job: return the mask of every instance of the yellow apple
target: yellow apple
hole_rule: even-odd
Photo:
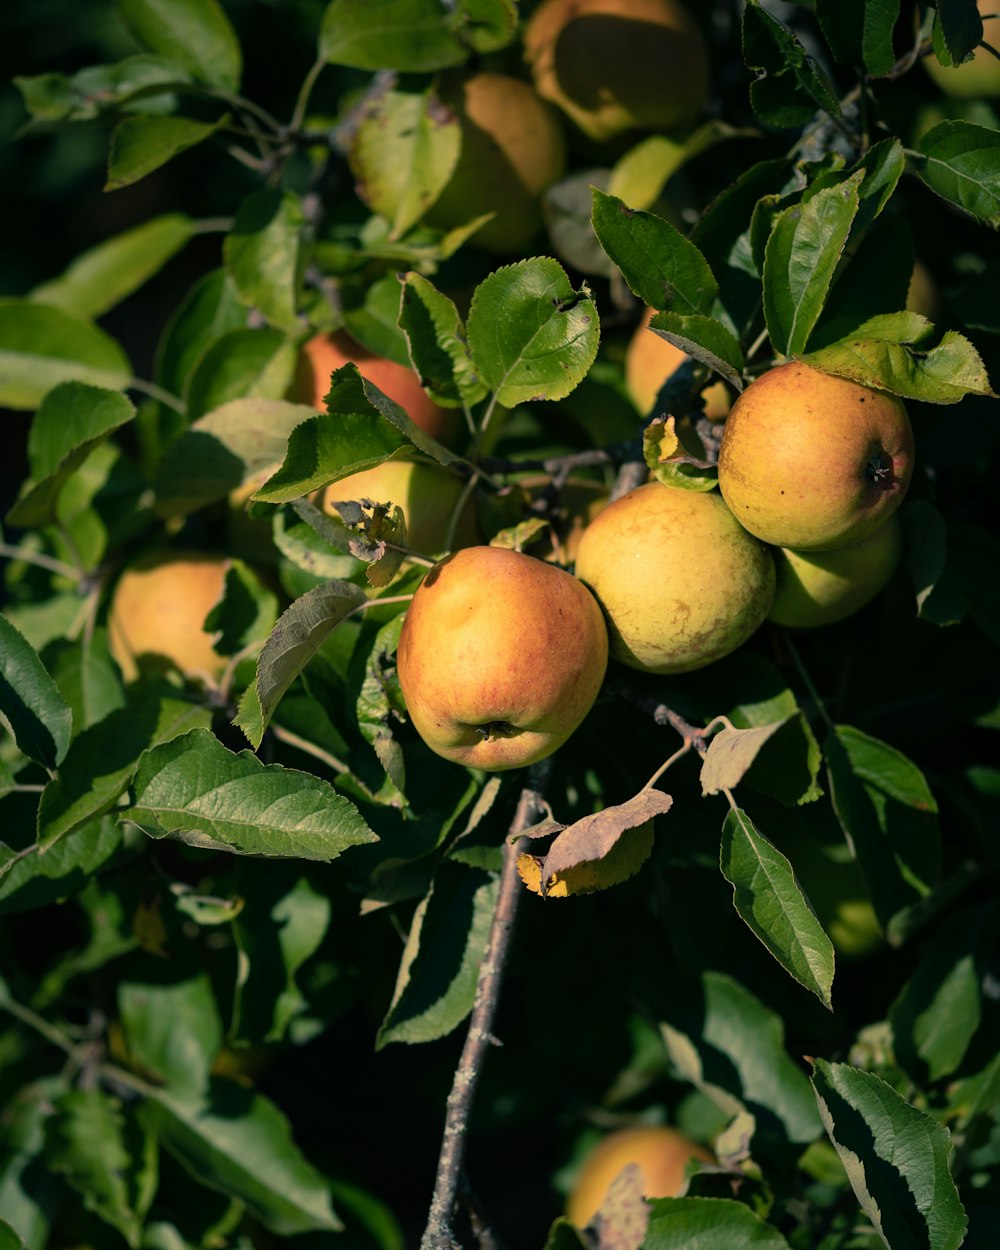
[[[329,392],[331,372],[348,363],[356,364],[361,374],[402,407],[418,427],[439,441],[447,444],[458,433],[459,421],[457,410],[442,408],[432,401],[421,386],[416,370],[392,360],[375,355],[357,343],[343,330],[315,335],[304,343],[298,358],[296,373],[288,398],[292,401],[310,405],[320,410],[325,409],[325,396]]]
[[[1000,61],[985,48],[979,47],[974,52],[971,59],[958,66],[942,66],[932,52],[923,58],[923,63],[931,78],[948,95],[961,98],[992,97],[1000,96]],[[991,19],[983,22],[983,40],[1000,52],[1000,0],[979,0],[978,7],[980,16]]]
[[[886,523],[862,539],[840,548],[820,551],[798,551],[788,548],[780,548],[775,555],[777,577],[775,595],[768,619],[782,626],[808,628],[838,622],[853,614],[870,601],[887,583],[898,565],[902,550],[902,528],[897,515],[892,515]]]
[[[491,212],[497,214],[474,234],[472,244],[492,252],[509,253],[524,251],[542,226],[540,198],[543,191],[562,176],[566,163],[565,140],[559,115],[527,82],[499,73],[482,72],[444,77],[440,90],[442,101],[453,110],[460,123],[462,140],[459,161],[447,185],[426,215],[426,223],[445,229],[461,226],[477,216]]]
[[[213,649],[214,635],[204,630],[204,619],[221,597],[229,561],[225,557],[195,552],[165,551],[143,556],[124,569],[114,588],[109,608],[108,629],[110,650],[127,682],[135,680],[144,665],[166,662],[188,677],[215,683],[229,661]]]
[[[882,525],[903,500],[911,479],[914,459],[913,437],[906,409],[899,398],[820,371],[797,361],[774,367],[751,383],[735,402],[724,427],[718,460],[719,489],[741,525],[767,543],[802,550],[830,549],[858,541]]]
[[[774,565],[770,552],[739,525],[717,492],[696,492],[652,482],[635,489],[609,505],[584,532],[577,555],[576,573],[596,594],[608,621],[611,655],[635,669],[661,673],[680,673],[700,668],[728,654],[744,642],[765,619],[774,594]]]
[[[566,571],[522,553],[496,547],[478,546],[463,549],[434,566],[418,589],[406,613],[398,649],[398,676],[411,721],[427,745],[442,757],[473,768],[496,772],[534,763],[554,752],[579,726],[595,700],[607,669],[608,635],[597,603],[583,584]]]
[[[529,19],[524,30],[524,51],[538,93],[558,106],[591,139],[602,143],[632,129],[667,131],[692,123],[704,107],[709,81],[708,53],[701,31],[680,0],[543,0]]]
[[[626,388],[637,410],[644,416],[650,415],[662,386],[673,373],[690,358],[682,350],[647,328],[655,310],[647,308],[626,349],[625,360],[625,372]],[[704,406],[702,415],[712,421],[723,421],[731,407],[730,393],[724,382],[720,380],[705,386],[700,395]]]
[[[677,1197],[686,1187],[686,1166],[693,1161],[714,1162],[711,1153],[672,1128],[664,1126],[635,1126],[615,1131],[602,1138],[584,1159],[567,1201],[566,1215],[576,1227],[585,1227],[601,1207],[613,1182],[625,1167],[631,1164],[639,1165],[642,1176],[642,1195],[647,1198]]]
[[[330,516],[339,517],[333,502],[368,498],[377,503],[394,503],[402,509],[406,520],[406,547],[425,555],[437,555],[447,550],[474,545],[481,541],[473,498],[469,497],[462,507],[449,549],[448,533],[451,520],[465,489],[464,479],[442,467],[425,461],[389,460],[375,467],[340,479],[326,487],[323,493],[322,508]]]

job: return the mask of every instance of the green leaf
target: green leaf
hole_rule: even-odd
[[[307,1002],[296,980],[296,974],[317,951],[330,926],[332,907],[330,898],[313,887],[305,876],[296,874],[290,883],[283,874],[273,874],[266,882],[254,877],[252,890],[247,889],[247,901],[233,929],[245,969],[239,980],[231,1037],[254,1044],[277,1042],[285,1038],[290,1022],[306,1008]]]
[[[88,121],[119,110],[151,112],[173,109],[176,103],[172,92],[190,83],[190,77],[178,64],[141,53],[127,57],[115,64],[88,66],[70,76],[57,73],[47,73],[31,77],[15,77],[13,81],[21,92],[26,108],[35,120],[44,122],[67,121]]]
[[[767,1224],[745,1204],[729,1199],[697,1197],[653,1199],[648,1229],[642,1244],[644,1250],[718,1250],[723,1246],[728,1250],[788,1250],[788,1243],[778,1230]]]
[[[893,31],[899,16],[900,0],[845,0],[817,0],[816,15],[824,35],[837,61],[865,71],[869,75],[875,77],[888,74],[894,66],[896,58],[893,46]]]
[[[44,667],[37,653],[11,622],[0,614],[0,710],[9,725],[20,752],[47,768],[54,769],[61,763],[69,746],[72,729],[72,714],[51,677]]]
[[[115,856],[123,846],[123,832],[109,816],[87,825],[43,854],[34,853],[3,864],[3,843],[0,843],[0,915],[13,914],[48,906],[66,899],[84,888],[97,872]]]
[[[146,1077],[169,1086],[171,1093],[199,1095],[206,1089],[212,1065],[223,1041],[222,1024],[210,978],[203,972],[183,981],[123,980],[117,986],[118,1009],[130,1062],[138,1065]]]
[[[47,1125],[48,1142],[47,1161],[50,1167],[66,1174],[68,1180],[83,1196],[85,1206],[120,1233],[130,1247],[137,1248],[140,1243],[143,1217],[153,1194],[143,1192],[143,1162],[152,1144],[125,1122],[119,1101],[98,1088],[70,1090],[57,1101],[55,1115]]]
[[[210,710],[185,701],[167,698],[147,702],[113,711],[101,721],[79,733],[70,745],[58,775],[45,788],[38,808],[37,833],[39,847],[46,855],[61,838],[75,832],[110,810],[127,788],[136,769],[140,754],[150,746],[165,742],[196,727],[207,728],[212,720]]]
[[[809,122],[818,109],[838,117],[840,108],[835,90],[824,73],[788,27],[779,22],[760,6],[759,0],[750,0],[744,10],[742,24],[743,54],[747,67],[757,75],[750,87],[750,102],[755,113],[768,125],[780,128],[797,128]]]
[[[476,369],[499,403],[511,408],[524,401],[564,399],[585,376],[596,358],[600,335],[598,314],[585,284],[579,292],[574,291],[563,268],[552,258],[535,257],[501,268],[484,279],[474,291],[467,323],[468,344]]]
[[[393,735],[392,729],[400,713],[405,714],[405,705],[395,671],[394,660],[405,614],[401,613],[380,628],[371,639],[365,660],[364,673],[355,702],[355,712],[361,734],[371,746],[386,772],[392,792],[392,801],[400,806],[407,806],[405,768],[402,748]]]
[[[952,916],[932,938],[921,946],[919,964],[888,1012],[893,1031],[895,1056],[906,1072],[923,1087],[957,1071],[981,1022],[983,987],[998,933],[998,919],[995,906],[988,904],[973,908],[964,907],[959,915]]]
[[[763,275],[763,301],[768,333],[775,351],[783,355],[792,355],[804,351],[810,335],[822,311],[833,277],[859,208],[859,187],[864,176],[860,171],[845,183],[818,192],[808,200],[785,209],[775,219],[766,245]]]
[[[919,139],[919,155],[912,158],[917,173],[936,194],[960,207],[981,222],[995,229],[1000,227],[1000,134],[994,129],[960,120],[947,120],[938,123]]]
[[[220,655],[233,656],[239,655],[256,643],[263,643],[274,627],[278,613],[278,599],[274,592],[264,584],[256,573],[242,560],[232,558],[226,570],[222,596],[205,618],[204,627],[210,633],[218,632],[219,636],[212,646]]]
[[[258,748],[274,710],[291,684],[315,655],[336,625],[354,612],[365,600],[365,593],[356,584],[340,581],[333,581],[314,588],[298,598],[282,614],[258,658],[256,681],[247,690],[234,723],[243,730],[250,742]]]
[[[282,466],[252,497],[267,503],[290,502],[339,479],[418,449],[444,465],[454,463],[460,458],[418,428],[404,411],[373,384],[361,376],[356,366],[352,363],[340,367],[332,374],[330,391],[325,398],[327,412],[297,425],[289,438],[286,457]]]
[[[21,495],[7,515],[8,522],[22,528],[39,527],[50,524],[56,519],[58,499],[63,487],[97,445],[135,416],[135,409],[129,400],[119,393],[76,382],[65,382],[59,384],[46,394],[32,422],[28,448],[33,478],[22,487]]]
[[[53,1113],[54,1103],[67,1087],[62,1077],[54,1076],[25,1083],[6,1100],[4,1111],[4,1156],[0,1171],[0,1209],[8,1226],[17,1230],[17,1239],[13,1244],[14,1250],[42,1250],[49,1244],[50,1226],[59,1209],[61,1183],[46,1166],[44,1160],[46,1122]],[[0,1005],[5,996],[0,988]]]
[[[721,871],[733,887],[735,908],[748,927],[792,977],[817,996],[828,1009],[832,1010],[831,991],[834,973],[834,952],[832,944],[802,892],[788,859],[757,830],[744,811],[734,810],[728,813],[723,828],[721,855]]]
[[[419,274],[410,271],[403,282],[398,324],[405,333],[411,360],[420,377],[422,385],[433,400],[446,407],[471,406],[485,397],[487,388],[476,372],[466,340],[465,327],[452,300]]]
[[[214,1080],[207,1095],[200,1098],[176,1096],[169,1090],[153,1090],[143,1107],[143,1118],[196,1182],[220,1191],[245,1204],[249,1212],[280,1237],[311,1231],[338,1231],[343,1225],[331,1206],[329,1184],[305,1158],[293,1141],[287,1119],[269,1099],[228,1081]]]
[[[992,21],[989,30],[985,30],[980,11],[974,0],[938,0],[935,6],[935,18],[933,32],[934,50],[943,65],[950,66],[960,64],[973,52],[985,36],[988,41],[994,32]]]
[[[0,299],[0,403],[7,407],[20,410],[35,410],[48,391],[59,382],[73,380],[111,389],[122,389],[131,379],[131,366],[117,342],[91,323],[55,308],[16,299]]]
[[[592,223],[601,245],[621,271],[626,282],[635,295],[650,307],[688,316],[710,314],[718,292],[718,286],[710,268],[697,246],[661,217],[628,207],[622,200],[593,188]]]
[[[395,240],[406,234],[438,199],[456,168],[463,140],[457,116],[442,102],[430,87],[421,92],[390,90],[376,97],[365,111],[350,148],[349,161],[359,194],[373,211],[385,217],[391,225],[389,238]]]
[[[813,1085],[825,1128],[842,1161],[857,1199],[889,1250],[957,1250],[964,1240],[967,1218],[949,1169],[950,1137],[947,1129],[908,1103],[877,1075],[843,1064],[814,1061]]]
[[[464,1020],[472,1008],[479,969],[484,957],[498,890],[497,876],[446,861],[439,867],[429,892],[416,909],[397,978],[392,1002],[378,1033],[377,1046],[382,1047],[392,1042],[422,1043],[446,1036]]]
[[[329,62],[358,69],[392,69],[403,72],[426,72],[462,64],[470,54],[459,38],[462,16],[461,10],[443,10],[437,0],[382,0],[375,12],[366,0],[331,0],[323,16],[319,37],[319,56]]]
[[[247,306],[258,310],[271,324],[289,331],[301,329],[303,324],[297,315],[299,287],[300,242],[305,219],[299,197],[291,191],[260,190],[251,194],[240,206],[232,228],[225,238],[223,251],[226,269],[241,301]]]
[[[118,123],[111,135],[105,191],[119,190],[142,179],[184,151],[204,141],[229,121],[228,114],[212,122],[200,122],[176,116],[136,115],[127,117]]]
[[[947,330],[934,347],[925,342],[934,329],[925,318],[913,313],[897,313],[874,317],[857,328],[850,337],[815,351],[801,354],[798,358],[822,371],[849,378],[866,386],[930,403],[953,404],[969,394],[994,396],[983,360],[971,342],[956,331]]]
[[[179,304],[157,346],[154,379],[161,386],[176,396],[183,396],[197,360],[212,342],[227,331],[245,327],[247,313],[237,298],[231,282],[224,270],[217,268],[198,280]]]
[[[714,735],[703,758],[700,775],[703,795],[716,794],[736,786],[752,766],[759,752],[765,744],[783,725],[785,721],[779,720],[746,728],[724,728]]]
[[[173,516],[195,512],[210,503],[226,498],[233,490],[257,482],[260,474],[280,464],[285,456],[290,435],[297,426],[316,415],[311,407],[279,400],[254,397],[233,400],[198,418],[168,447],[158,465],[154,484],[158,511],[163,516]]]
[[[61,276],[33,288],[28,299],[83,317],[99,317],[142,286],[182,249],[194,233],[195,223],[184,214],[174,213],[154,218],[101,243],[78,256]]]
[[[204,849],[250,855],[331,861],[350,847],[377,840],[356,809],[320,778],[292,769],[262,763],[249,751],[231,753],[207,730],[197,728],[165,744],[152,747],[141,755],[134,783],[135,802],[122,815],[153,838],[170,837]]]
[[[231,329],[213,340],[202,353],[188,379],[186,389],[188,416],[192,421],[234,400],[254,397],[274,400],[283,399],[293,379],[298,355],[297,343],[282,330],[262,326]]]
[[[743,390],[742,370],[744,359],[740,346],[729,330],[721,322],[710,317],[698,315],[682,315],[672,312],[657,312],[649,323],[648,328],[724,377],[738,392]]]
[[[746,1109],[757,1117],[758,1135],[775,1138],[775,1144],[806,1143],[815,1139],[822,1131],[808,1079],[784,1049],[784,1022],[734,979],[720,972],[706,971],[699,978],[676,976],[668,978],[660,1007],[661,1030],[671,1059],[683,1077],[705,1093],[728,1117]]]
[[[150,51],[163,56],[188,70],[199,80],[233,91],[239,89],[242,65],[242,58],[239,43],[225,12],[216,0],[118,0],[118,7],[127,27],[138,42]]]
[[[879,919],[891,940],[897,933],[906,910],[927,896],[940,875],[941,841],[935,801],[920,770],[897,749],[850,726],[837,726],[828,736],[824,745],[834,810],[865,878]]]

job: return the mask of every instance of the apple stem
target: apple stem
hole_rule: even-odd
[[[503,847],[503,862],[498,895],[485,952],[480,968],[468,1031],[447,1101],[445,1121],[434,1189],[420,1250],[462,1250],[451,1223],[455,1202],[462,1184],[466,1131],[477,1084],[488,1049],[496,1043],[492,1030],[522,889],[516,866],[518,850],[511,838],[529,828],[544,808],[543,790],[551,769],[551,756],[530,769]]]

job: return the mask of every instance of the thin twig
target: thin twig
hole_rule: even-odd
[[[436,1180],[425,1230],[420,1244],[422,1250],[462,1250],[452,1229],[452,1214],[462,1177],[466,1132],[476,1088],[486,1054],[493,1041],[492,1028],[521,892],[521,887],[516,867],[517,851],[509,837],[529,827],[541,809],[543,788],[550,764],[546,761],[532,768],[521,794],[505,845],[500,887],[485,953],[480,969],[469,1028],[448,1099]]]
[[[80,570],[62,561],[39,552],[35,552],[6,543],[0,542],[0,558],[26,562],[74,581],[78,582],[83,578]]]

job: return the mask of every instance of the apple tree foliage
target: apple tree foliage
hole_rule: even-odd
[[[127,207],[90,218],[76,252],[0,298],[0,403],[17,457],[5,467],[0,683],[0,1248],[93,1246],[161,1249],[417,1245],[434,1183],[447,1092],[487,951],[505,863],[517,863],[520,904],[490,1052],[467,1122],[466,1177],[454,1223],[462,1244],[550,1247],[980,1250],[1000,1245],[999,540],[996,516],[1000,115],[995,99],[945,96],[922,64],[959,65],[991,31],[971,0],[691,4],[712,48],[713,87],[702,124],[681,134],[631,135],[603,147],[572,140],[569,171],[544,196],[545,225],[528,254],[496,256],[476,247],[482,217],[445,231],[424,222],[460,157],[461,130],[434,95],[442,70],[485,67],[524,76],[516,0],[337,0],[279,6],[206,0],[123,0],[66,14],[94,27],[55,68],[29,53],[17,84],[18,150],[78,166],[87,195]],[[545,539],[569,473],[605,484],[636,470],[691,489],[715,489],[713,428],[697,421],[682,441],[671,419],[715,376],[735,389],[787,357],[907,399],[920,467],[904,509],[904,565],[878,599],[843,624],[804,633],[766,625],[734,655],[694,674],[660,679],[612,666],[598,703],[572,740],[532,777],[549,811],[510,833],[524,775],[472,773],[434,757],[409,727],[393,664],[402,616],[426,566],[409,558],[399,511],[358,508],[336,521],[311,501],[317,489],[392,458],[417,457],[465,475],[485,538],[531,550]],[[209,624],[228,666],[212,691],[163,671],[126,686],[108,650],[107,598],[123,564],[161,544],[226,551],[234,560]],[[618,1189],[598,1230],[576,1230],[559,1213],[581,1153],[606,1127],[669,1121],[715,1149],[682,1196],[652,1201]],[[334,371],[322,411],[293,394],[298,347],[316,330],[343,326],[370,351],[415,368],[429,396],[460,415],[462,436],[439,443],[352,364]],[[690,354],[651,413],[636,414],[623,392],[622,353],[642,303],[655,310],[651,330]],[[934,316],[905,310],[915,257],[940,290]],[[24,189],[6,249],[32,237]],[[527,471],[554,477],[540,504],[517,485]],[[363,201],[353,180],[362,147],[368,173]]]

